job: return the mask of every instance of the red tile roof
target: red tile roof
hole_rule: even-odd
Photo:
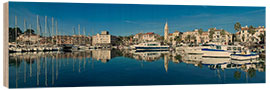
[[[154,34],[154,32],[147,32],[149,33],[145,33],[148,34]]]

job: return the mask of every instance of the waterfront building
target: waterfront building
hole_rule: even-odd
[[[201,36],[200,37],[200,42],[202,43],[206,43],[210,41],[209,37],[209,33],[207,32],[203,32]]]
[[[245,27],[241,27],[241,31],[239,31],[239,35],[238,38],[239,38],[241,42],[247,42],[249,37],[251,36],[248,32],[249,27],[246,25]]]
[[[168,23],[166,22],[164,29],[164,41],[167,42],[169,41],[169,37],[168,36],[169,32]]]
[[[218,29],[214,28],[213,31],[214,29],[213,37],[211,41],[214,42],[223,44],[227,44],[231,42],[232,42],[232,34],[223,29]],[[208,32],[210,32],[210,29],[208,29]]]
[[[138,43],[142,42],[146,42],[157,41],[158,39],[158,37],[161,37],[159,35],[154,33],[155,32],[149,32],[147,33],[139,33],[133,36],[133,39],[137,41]]]
[[[174,32],[169,34],[168,39],[169,37],[169,41],[168,42],[172,43],[174,46],[176,44],[176,40],[174,40],[178,37],[181,37],[181,32],[177,31]]]
[[[93,36],[92,37],[92,45],[97,46],[110,46],[115,44],[115,42],[113,42],[117,39],[115,38],[117,37],[110,35],[108,31],[102,31],[101,34],[97,34]]]
[[[93,58],[99,61],[99,60],[103,63],[105,63],[109,61],[112,57],[112,55],[111,50],[104,50],[101,49],[97,50],[93,50],[92,53],[92,58]]]
[[[199,43],[200,39],[200,35],[199,34],[198,29],[194,29],[196,30],[184,32],[182,35],[182,41],[186,42],[190,42]]]
[[[254,42],[258,42],[262,41],[262,37],[261,39],[260,35],[266,36],[263,34],[265,34],[265,30],[266,30],[264,26],[260,26],[256,28],[255,27],[255,31],[256,31],[254,35],[253,36],[257,39],[254,39]]]
[[[72,35],[72,38],[70,38],[71,42],[75,44],[89,45],[91,45],[92,41],[90,40],[93,39],[89,36],[79,35]]]
[[[21,34],[18,38],[17,36],[17,41],[21,43],[33,43],[31,44],[36,43],[37,43],[39,39],[40,41],[41,37],[39,35],[33,34],[29,35],[25,34]]]
[[[244,42],[250,42],[248,41],[253,42],[260,42],[261,40],[260,35],[264,35],[265,33],[265,27],[263,26],[259,26],[256,28],[255,29],[255,33],[253,35],[248,32],[249,28],[247,25],[245,27],[241,27],[241,30],[236,33],[237,37],[239,40],[239,41]]]

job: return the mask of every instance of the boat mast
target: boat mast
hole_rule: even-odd
[[[83,36],[84,40],[84,44],[86,44],[86,40],[85,36],[86,38],[85,30],[85,26],[83,29],[84,34],[84,38]]]
[[[24,34],[25,36],[26,34],[25,35],[26,27],[26,20],[24,18],[24,32],[23,30]]]
[[[60,45],[62,44],[61,35],[61,31],[59,29],[59,33],[60,37],[59,36],[60,42],[59,41]]]
[[[15,39],[16,49],[17,47],[17,16],[15,16]]]
[[[54,18],[52,16],[52,32],[51,32],[52,44],[53,46],[53,35],[54,29],[53,31],[54,27]]]
[[[75,35],[75,27],[73,25],[73,35]],[[74,38],[76,37],[73,37],[72,42],[73,46],[74,44]]]
[[[30,40],[32,31],[31,24],[29,24],[30,34],[29,33],[29,38],[28,38],[31,45],[31,38]]]
[[[57,39],[58,35],[57,37],[58,32],[57,21],[55,21],[56,27],[56,38],[57,42],[56,40],[56,45],[58,45],[58,37]]]
[[[47,16],[45,16],[45,46],[47,43]]]
[[[36,39],[38,43],[38,47],[40,45],[39,40],[40,33],[39,24],[39,16],[37,14],[37,38]]]
[[[79,46],[81,44],[80,31],[80,24],[78,24],[78,28],[79,38]]]

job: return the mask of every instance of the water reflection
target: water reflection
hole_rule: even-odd
[[[170,68],[173,69],[171,72],[169,65],[173,65],[182,66],[182,67],[178,69],[189,69],[193,67],[184,66],[183,68],[183,64],[188,65],[192,65],[195,67],[201,68],[206,67],[210,70],[214,70],[215,75],[221,80],[225,83],[226,71],[228,71],[228,73],[233,72],[232,76],[233,76],[235,80],[239,80],[243,77],[245,77],[245,82],[249,82],[249,78],[253,78],[256,77],[256,72],[265,72],[265,65],[264,61],[258,60],[248,60],[242,61],[232,60],[229,58],[206,58],[199,54],[194,53],[192,54],[179,51],[175,51],[171,52],[167,51],[145,51],[141,52],[135,51],[131,51],[123,50],[125,51],[115,50],[89,50],[91,51],[77,52],[52,52],[30,53],[10,53],[10,59],[9,63],[10,67],[10,87],[35,87],[58,86],[63,86],[59,83],[67,81],[66,78],[74,78],[69,76],[82,73],[86,76],[91,76],[90,74],[84,72],[90,72],[89,69],[93,69],[95,65],[100,66],[100,62],[106,65],[106,63],[110,63],[110,60],[117,62],[118,58],[115,57],[123,57],[127,60],[136,60],[139,62],[155,63],[153,62],[163,63],[163,69],[160,70],[169,73],[175,73],[176,68]],[[107,64],[111,66],[107,68],[113,68],[118,64],[112,63],[115,65]],[[143,63],[140,67],[144,68]],[[264,75],[259,78],[265,78]],[[67,75],[69,77],[62,78]],[[95,77],[98,79],[103,77]],[[81,77],[82,80],[86,77]],[[74,83],[72,82],[65,82],[68,83]],[[169,63],[173,61],[173,64]],[[181,75],[181,73],[177,73],[177,74]],[[204,69],[200,69],[203,71]],[[68,71],[74,72],[72,73]],[[132,63],[129,64],[132,65]],[[20,71],[23,70],[23,72]]]

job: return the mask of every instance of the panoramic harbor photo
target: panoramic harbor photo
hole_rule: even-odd
[[[173,5],[128,4],[75,3],[21,2],[8,2],[8,35],[7,44],[8,48],[4,48],[8,51],[8,78],[8,88],[61,87],[98,86],[128,86],[151,85],[180,85],[203,84],[235,84],[258,83],[265,83],[266,79],[265,57],[266,44],[265,7],[233,6]]]

